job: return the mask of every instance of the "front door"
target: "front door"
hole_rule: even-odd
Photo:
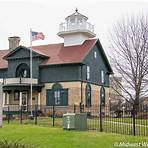
[[[28,100],[27,102],[28,94],[25,90],[23,93],[22,91],[22,102],[23,110],[27,110],[27,104]]]

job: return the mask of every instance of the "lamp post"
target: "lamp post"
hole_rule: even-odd
[[[105,106],[105,89],[103,83],[100,89],[100,105]]]
[[[123,113],[123,117],[125,117],[125,106],[122,107]]]
[[[100,132],[104,131],[103,130],[102,123],[102,106],[105,106],[105,90],[103,84],[102,85],[100,89]]]
[[[104,71],[101,71],[101,82],[100,95],[100,107],[99,105],[100,109],[100,132],[104,131],[103,130],[102,123],[102,107],[104,106],[105,108],[105,90],[104,86],[105,80],[105,75],[107,74],[106,72],[104,76]]]

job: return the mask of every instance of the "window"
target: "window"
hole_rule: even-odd
[[[16,77],[18,77],[29,78],[30,76],[30,67],[25,63],[23,63],[19,65],[16,69]]]
[[[82,21],[83,23],[82,19],[78,19],[78,25],[82,25]]]
[[[27,76],[27,70],[25,68],[23,71],[23,77],[26,78]]]
[[[17,101],[19,100],[20,95],[19,91],[15,91],[14,94],[14,100]]]
[[[97,53],[98,52],[94,51],[94,58],[97,58]]]
[[[102,69],[101,72],[101,83],[103,84],[105,81],[104,75],[104,71]]]
[[[52,87],[52,89],[47,90],[47,95],[46,104],[49,106],[54,106],[52,105],[59,106],[67,106],[68,104],[68,89],[64,89],[61,84],[57,83],[55,83]]]
[[[87,84],[86,87],[86,92],[85,90],[86,94],[86,107],[90,107],[91,105],[91,88],[90,84]]]
[[[87,80],[91,79],[90,78],[90,66],[87,66]]]
[[[60,91],[58,90],[56,91],[54,91],[55,104],[56,105],[60,105],[61,104]]]

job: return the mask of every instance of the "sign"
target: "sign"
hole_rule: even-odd
[[[2,106],[3,98],[2,87],[2,83],[0,83],[0,127],[2,127]]]
[[[100,101],[101,105],[105,106],[105,88],[102,86],[101,85],[100,92]]]

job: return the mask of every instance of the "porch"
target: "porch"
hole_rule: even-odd
[[[34,106],[36,105],[40,106],[41,104],[41,89],[43,86],[44,85],[34,84],[33,85],[32,100],[31,97],[30,88],[30,84],[8,84],[3,86],[3,107],[6,108],[9,106],[10,110],[14,111],[20,110],[16,108],[20,108],[22,105],[26,110],[27,108],[27,107],[31,105]],[[13,109],[12,107],[13,105]],[[15,106],[17,107],[14,107]]]

